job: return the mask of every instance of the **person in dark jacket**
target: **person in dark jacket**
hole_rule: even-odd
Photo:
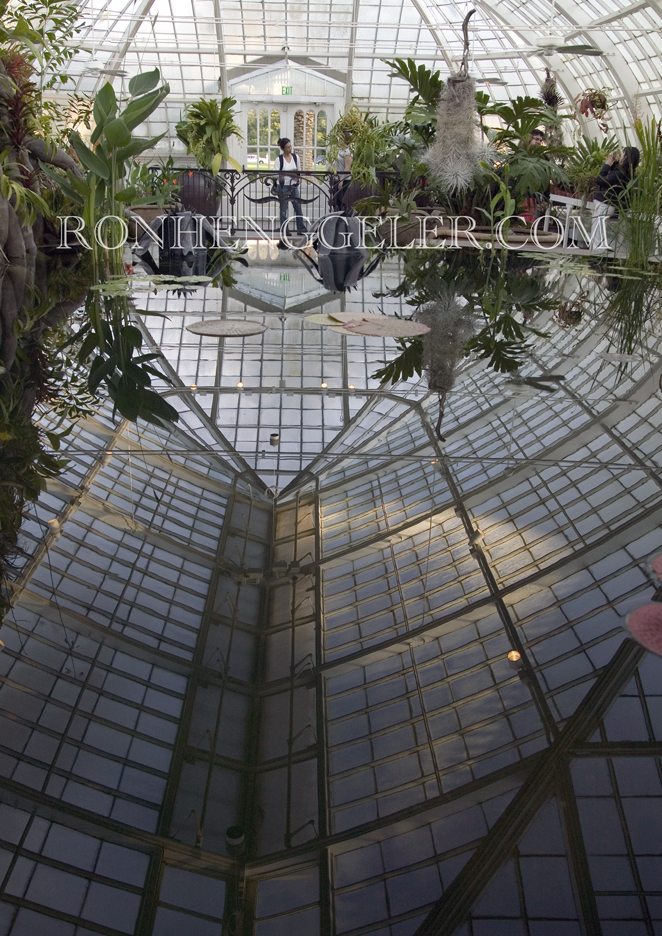
[[[627,204],[627,191],[630,183],[635,176],[640,156],[638,148],[634,147],[625,147],[620,158],[617,163],[617,153],[610,154],[602,168],[596,181],[596,189],[593,199],[594,203],[592,227],[589,249],[594,250],[604,250],[608,249],[605,235],[604,218],[614,214],[617,208],[623,209]]]

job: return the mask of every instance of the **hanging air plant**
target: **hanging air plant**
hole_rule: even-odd
[[[559,91],[556,78],[551,74],[549,69],[546,69],[546,77],[541,86],[540,91],[540,97],[545,104],[552,109],[555,110],[565,102]]]
[[[440,430],[443,417],[446,398],[453,386],[457,366],[463,357],[466,344],[473,335],[475,330],[474,316],[469,305],[460,305],[456,296],[449,286],[440,290],[437,298],[420,309],[416,315],[416,320],[429,328],[429,332],[422,337],[422,364],[427,377],[429,390],[439,393],[439,415],[436,429],[438,437],[443,440]]]
[[[546,106],[556,114],[560,106],[564,103],[564,99],[558,88],[556,77],[552,75],[549,69],[546,69],[546,77],[542,83],[540,89],[540,98]],[[554,121],[545,124],[544,128],[548,146],[558,147],[563,145],[563,133],[559,121]]]
[[[610,117],[609,110],[609,104],[607,94],[608,89],[604,88],[600,89],[589,88],[578,95],[575,99],[575,105],[580,114],[587,117],[594,117],[603,132],[607,133],[609,129],[608,125],[608,121]]]
[[[464,42],[464,53],[462,63],[458,72],[450,76],[440,93],[437,111],[437,131],[435,143],[427,152],[426,159],[432,181],[437,183],[445,192],[452,194],[462,194],[481,176],[481,161],[490,160],[491,149],[480,141],[480,123],[476,106],[476,94],[475,83],[467,72],[469,51],[468,20],[475,11],[471,10],[466,16],[463,24]]]

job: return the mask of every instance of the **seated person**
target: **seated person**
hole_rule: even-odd
[[[602,227],[601,218],[613,215],[616,209],[626,207],[627,198],[626,191],[630,183],[635,176],[640,157],[639,149],[635,147],[625,147],[619,161],[617,153],[611,153],[604,164],[596,181],[596,190],[593,197],[594,204],[591,234],[589,249],[594,250],[608,250],[608,245],[602,242]]]

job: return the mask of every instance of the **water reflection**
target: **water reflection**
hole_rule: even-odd
[[[43,252],[33,258],[32,272],[15,316],[8,301],[3,303],[2,365],[0,369],[0,612],[7,606],[7,577],[21,557],[18,533],[29,503],[35,501],[45,489],[47,480],[57,477],[65,463],[57,455],[61,441],[70,431],[74,421],[92,411],[93,399],[87,388],[86,371],[61,347],[70,339],[72,315],[84,298],[91,281],[91,265],[85,252],[77,252],[68,260]],[[0,273],[0,289],[4,298],[20,272],[14,264]]]
[[[290,278],[299,257],[253,247],[243,255],[227,249],[174,249],[173,238],[164,237],[164,249],[137,250],[126,272],[93,284],[88,253],[78,250],[66,261],[59,255],[40,254],[48,287],[24,303],[13,358],[4,345],[6,368],[0,381],[0,514],[2,521],[0,568],[6,577],[19,552],[18,531],[28,504],[38,498],[48,480],[56,477],[64,465],[58,449],[75,420],[110,399],[112,417],[172,428],[180,419],[181,382],[205,389],[199,374],[183,379],[176,351],[156,336],[158,319],[171,335],[174,321],[196,309],[212,309],[215,316],[263,315],[268,329],[283,328],[281,346],[275,333],[261,352],[251,350],[251,341],[230,343],[225,359],[229,374],[237,361],[262,356],[261,373],[280,374],[278,389],[291,393],[293,378],[302,393],[317,394],[330,375],[346,395],[355,389],[410,397],[414,385],[438,397],[436,435],[447,441],[456,422],[443,423],[450,394],[465,393],[458,378],[469,367],[492,371],[495,391],[554,392],[563,378],[553,363],[545,370],[545,343],[563,331],[567,353],[572,351],[575,333],[583,338],[592,331],[608,337],[607,353],[616,354],[622,378],[631,365],[626,356],[636,353],[661,308],[660,274],[656,267],[614,259],[572,260],[501,250],[411,250],[362,256],[353,290],[334,278],[333,288],[306,291]],[[343,429],[348,432],[363,403],[347,396],[335,406],[329,397],[319,402],[324,413],[302,422],[292,437],[282,401],[273,426],[268,425],[266,399],[243,397],[232,408],[220,385],[199,406],[237,446],[254,445],[256,470],[260,459],[259,425],[280,432],[279,456],[291,452],[291,478]],[[316,303],[325,314],[343,310],[382,312],[416,320],[429,328],[427,335],[392,339],[322,337],[321,328],[302,318]],[[286,327],[303,335],[300,353],[289,346]],[[286,309],[288,289],[297,291],[296,312]],[[310,355],[319,357],[319,375],[310,377]],[[230,380],[233,388],[240,376],[250,382],[240,368]],[[360,358],[365,378],[353,376]],[[160,294],[169,297],[164,305],[153,302]],[[272,289],[274,302],[264,300]]]

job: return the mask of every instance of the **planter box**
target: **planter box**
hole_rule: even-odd
[[[216,179],[208,172],[200,170],[190,170],[181,174],[178,179],[179,195],[184,211],[190,211],[208,217],[216,216],[218,201],[218,188]]]

